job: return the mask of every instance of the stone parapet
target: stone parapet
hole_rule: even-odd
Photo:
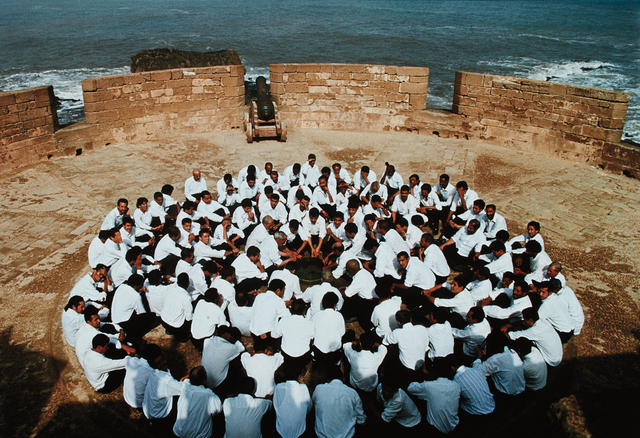
[[[270,69],[271,93],[279,108],[282,117],[289,124],[296,127],[356,130],[360,129],[367,130],[394,129],[407,117],[405,113],[426,108],[429,69],[422,67],[406,67],[375,65],[347,64],[271,64]]]
[[[45,86],[36,88],[0,93],[0,172],[38,161],[41,157],[53,154],[56,148],[53,134],[58,126],[57,114],[52,86]]]
[[[610,142],[620,142],[623,131],[630,95],[626,93],[520,78],[463,72],[456,72],[454,89],[453,112],[476,120],[487,127],[487,136],[502,136],[504,130],[522,132],[527,139],[544,132],[551,137],[575,143],[588,143],[593,141]]]
[[[133,140],[137,138],[146,138],[159,132],[175,132],[196,133],[222,129],[236,128],[242,125],[244,106],[244,67],[240,65],[194,68],[186,68],[91,78],[82,81],[86,123],[98,126],[98,141],[103,142],[118,140]]]

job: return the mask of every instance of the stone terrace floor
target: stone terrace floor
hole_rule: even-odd
[[[230,131],[156,139],[143,142],[114,144],[72,157],[56,159],[0,175],[1,210],[0,223],[0,342],[0,430],[10,431],[6,436],[48,436],[57,434],[107,436],[142,433],[133,425],[141,416],[122,408],[122,397],[97,397],[85,379],[72,349],[67,345],[61,332],[60,316],[73,284],[88,271],[87,248],[106,214],[120,197],[128,198],[132,207],[139,196],[150,198],[165,182],[175,185],[175,197],[181,201],[184,182],[194,167],[199,167],[211,190],[226,171],[234,174],[250,163],[260,168],[269,160],[280,171],[295,161],[303,163],[309,153],[315,153],[321,166],[339,161],[351,174],[366,163],[381,177],[385,160],[393,164],[405,179],[417,172],[423,182],[435,184],[440,173],[448,173],[453,183],[464,179],[487,203],[495,203],[507,220],[512,236],[524,232],[527,221],[539,220],[551,258],[563,263],[568,282],[582,302],[587,319],[582,334],[566,345],[565,362],[572,364],[563,371],[562,390],[549,394],[541,416],[552,401],[574,394],[565,404],[579,407],[584,415],[577,415],[578,430],[590,430],[595,436],[626,431],[632,408],[623,401],[636,400],[639,383],[639,325],[640,182],[579,163],[571,162],[476,141],[432,138],[408,133],[365,133],[294,129],[285,144],[269,140],[247,145],[242,132]],[[107,410],[110,414],[96,415],[96,406]]]

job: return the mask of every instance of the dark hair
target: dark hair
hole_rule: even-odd
[[[537,254],[541,252],[542,248],[539,242],[535,240],[530,240],[526,243],[525,247],[527,252]]]
[[[510,236],[509,232],[506,230],[499,230],[496,234],[496,240],[503,241],[501,242],[506,242],[509,240]]]
[[[124,203],[128,205],[128,200],[125,198],[120,198],[119,200],[118,198],[117,205],[119,205],[120,203]]]
[[[275,279],[270,282],[268,286],[268,290],[272,291],[276,292],[275,291],[279,289],[284,290],[286,286],[285,282],[283,280],[279,279]]]
[[[98,315],[99,312],[97,308],[91,305],[85,307],[84,317],[84,321],[88,323],[91,319],[93,315]]]
[[[476,199],[473,204],[476,206],[477,206],[482,210],[484,209],[486,204],[485,203],[482,199]]]
[[[137,288],[135,287],[142,287],[144,283],[144,279],[142,275],[135,273],[137,274],[133,274],[126,280],[126,284],[135,289]]]
[[[305,309],[306,311],[306,303],[301,299],[296,299],[292,302],[291,307],[291,313],[294,315],[304,315]]]
[[[524,320],[530,319],[534,321],[534,322],[539,320],[539,315],[537,311],[537,310],[532,307],[531,307],[524,309],[522,312],[522,316]]]
[[[161,284],[162,278],[162,274],[161,270],[157,269],[154,269],[147,273],[147,278],[149,281],[150,285],[157,286]]]
[[[251,246],[247,249],[246,250],[246,255],[249,257],[254,257],[260,254],[260,249],[256,246]]]
[[[505,252],[506,250],[506,248],[503,242],[496,240],[495,240],[489,245],[489,249],[492,251],[501,252],[499,251]]]
[[[255,381],[252,377],[246,376],[240,380],[238,387],[239,393],[243,394],[247,394],[251,395],[255,391],[256,385]]]
[[[217,288],[208,288],[204,294],[204,299],[206,302],[213,303],[217,303],[219,299],[219,294]]]
[[[107,335],[100,333],[95,335],[92,341],[92,348],[95,349],[99,347],[105,346],[109,344],[109,339]]]
[[[172,193],[174,189],[174,187],[173,186],[169,184],[166,184],[162,186],[161,191],[162,193],[170,196]]]
[[[354,223],[347,223],[345,226],[345,233],[349,233],[351,234],[356,233],[357,235],[358,230],[358,226]]]
[[[485,318],[485,313],[482,307],[480,306],[476,306],[471,308],[468,312],[472,319],[478,322],[482,322]]]
[[[536,221],[530,221],[527,226],[527,227],[531,226],[539,232],[540,230],[540,223]]]
[[[138,257],[142,255],[142,250],[139,246],[135,246],[130,249],[127,252],[125,256],[125,260],[129,263],[134,262],[136,261]]]
[[[407,323],[411,322],[411,313],[407,310],[400,310],[395,313],[395,317],[398,323],[403,324],[403,325]]]
[[[468,190],[468,185],[466,181],[460,181],[456,184],[456,188],[459,189]]]
[[[441,175],[440,175],[439,179],[445,179],[445,181],[449,182],[450,180],[450,178],[448,174],[443,174]]]
[[[64,309],[65,310],[71,309],[72,307],[76,307],[81,303],[85,301],[83,297],[78,295],[73,295],[75,296],[70,297],[67,304]]]
[[[335,293],[328,291],[330,292],[325,293],[325,294],[322,299],[322,308],[325,309],[329,309],[334,307],[339,301],[338,297]]]
[[[202,366],[196,366],[190,370],[189,375],[189,380],[192,385],[197,386],[201,386],[205,384],[207,379],[207,374],[206,369]]]

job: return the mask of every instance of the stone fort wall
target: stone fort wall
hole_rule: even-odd
[[[624,93],[510,77],[462,72],[456,72],[452,111],[426,109],[429,68],[349,64],[272,64],[270,77],[272,96],[278,105],[281,117],[289,127],[353,130],[407,130],[430,136],[484,140],[510,147],[532,150],[594,165],[640,178],[640,150],[629,143],[620,142],[630,96]],[[85,79],[82,83],[86,120],[58,130],[52,86],[0,94],[0,172],[54,156],[70,154],[120,141],[134,141],[169,134],[210,132],[221,129],[241,129],[245,112],[244,66],[198,67]]]

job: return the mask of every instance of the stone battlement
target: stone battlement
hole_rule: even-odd
[[[429,68],[350,64],[272,64],[270,75],[272,96],[279,106],[281,118],[289,127],[371,131],[407,130],[430,136],[483,140],[517,149],[530,150],[599,166],[604,169],[640,177],[640,150],[630,144],[620,142],[630,96],[624,93],[519,78],[463,72],[456,72],[452,111],[426,109]],[[244,66],[196,67],[85,79],[82,83],[86,121],[58,130],[52,86],[0,94],[0,142],[2,149],[0,171],[18,167],[46,158],[75,153],[121,141],[135,141],[170,134],[210,132],[216,130],[241,128],[245,112]]]

